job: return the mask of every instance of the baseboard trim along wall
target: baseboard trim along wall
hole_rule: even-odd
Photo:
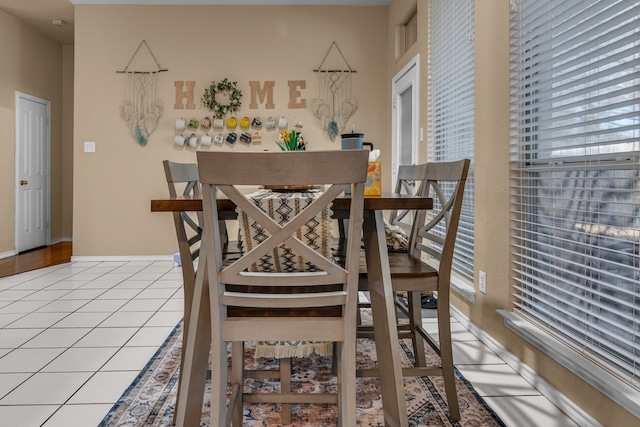
[[[64,237],[62,238],[52,239],[50,243],[50,245],[52,245],[64,242],[72,242],[73,240],[72,238],[68,237]]]
[[[10,257],[17,255],[17,252],[14,250],[10,251],[9,251],[2,253],[0,253],[0,259],[2,259]]]
[[[18,255],[18,253],[15,249],[11,251],[7,251],[7,252],[0,253],[0,259],[2,259]],[[64,238],[60,238],[52,240],[49,244],[49,246],[52,245],[59,243],[66,242],[72,242],[72,238],[68,237]]]
[[[537,375],[535,371],[526,365],[488,334],[470,321],[465,315],[452,306],[451,308],[452,316],[462,324],[475,336],[502,359],[506,363],[550,401],[559,408],[570,418],[579,425],[583,427],[603,427],[601,424],[564,395],[552,385]]]
[[[538,328],[528,321],[514,313],[504,310],[496,310],[505,320],[505,326],[548,355],[560,364],[635,416],[640,418],[640,392],[594,363]]]
[[[173,262],[174,260],[172,255],[158,255],[154,256],[71,256],[71,262],[118,262],[141,261],[145,262],[160,261],[169,261]]]

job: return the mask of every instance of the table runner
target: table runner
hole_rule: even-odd
[[[320,190],[294,191],[283,191],[261,190],[246,196],[258,207],[281,225],[285,224],[294,216],[306,208],[321,194]],[[276,358],[305,357],[315,352],[322,356],[332,355],[332,343],[326,342],[298,341],[263,341],[256,344],[256,357],[272,357]],[[270,272],[289,272],[316,271],[317,267],[303,257],[296,254],[286,245],[280,245],[278,248],[264,255],[259,262],[252,265],[251,271]],[[328,206],[298,230],[296,237],[327,258],[331,259],[331,210]],[[244,212],[238,208],[239,234],[239,241],[244,251],[251,250],[268,237],[268,233]]]
[[[289,191],[279,192],[268,190],[261,190],[247,196],[258,207],[272,218],[280,225],[286,224],[293,217],[310,205],[320,194],[319,190],[288,192]],[[302,257],[297,255],[285,245],[281,245],[270,253],[264,255],[259,263],[253,263],[252,271],[269,272],[289,272],[314,271],[318,269]],[[331,210],[326,208],[298,231],[296,237],[320,253],[326,258],[330,258],[330,223]],[[241,210],[237,208],[240,234],[239,239],[244,251],[250,251],[269,236],[260,224],[256,223]]]

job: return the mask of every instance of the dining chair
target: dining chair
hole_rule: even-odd
[[[199,257],[202,234],[203,216],[202,212],[191,214],[187,212],[173,212],[174,224],[176,231],[183,281],[184,307],[183,338],[185,342],[189,332],[189,322],[191,310],[191,303],[193,298],[196,269],[196,264]],[[202,195],[198,175],[198,168],[196,163],[180,163],[164,160],[163,164],[170,197],[175,198],[179,196],[199,199]],[[237,242],[229,242],[225,220],[221,218],[220,222],[225,258],[235,257],[240,251]],[[182,349],[181,367],[184,359],[185,345]],[[182,369],[180,369],[179,384],[182,377]]]
[[[451,419],[460,420],[460,412],[455,383],[450,322],[450,283],[455,243],[462,207],[463,193],[470,163],[469,159],[450,162],[432,162],[414,167],[401,168],[399,175],[403,180],[412,181],[417,195],[434,198],[434,209],[429,211],[398,212],[392,221],[401,223],[409,232],[408,252],[388,251],[388,257],[392,288],[396,296],[395,305],[409,320],[408,325],[398,325],[398,338],[411,339],[416,362],[416,367],[403,368],[403,376],[426,376],[439,375],[443,376]],[[422,325],[421,294],[425,292],[436,292],[438,297],[437,316],[439,344],[426,332]],[[428,344],[440,357],[440,364],[436,366],[427,366],[424,344]],[[361,255],[360,290],[367,291],[366,263]],[[359,326],[359,337],[372,336],[370,328],[366,326]],[[359,371],[359,376],[380,376],[376,370]],[[407,294],[406,305],[397,295]]]
[[[363,197],[367,166],[368,152],[364,150],[331,151],[275,152],[197,152],[199,175],[203,189],[204,235],[203,244],[207,262],[206,275],[211,303],[211,385],[211,424],[241,426],[243,402],[269,401],[279,403],[303,403],[316,402],[337,404],[339,425],[348,427],[356,425],[355,414],[356,401],[355,382],[356,317],[359,255],[364,203]],[[244,341],[305,341],[309,340],[336,342],[338,347],[336,361],[338,365],[337,394],[272,393],[259,395],[243,393]],[[314,249],[297,231],[342,193],[346,185],[352,185],[350,208],[349,246],[344,267],[340,266]],[[215,200],[219,197],[229,198],[266,232],[261,243],[229,264],[223,264],[220,251],[218,214]],[[313,203],[297,214],[293,213],[288,222],[276,222],[237,187],[254,185],[284,186],[295,185],[323,185],[324,189]],[[315,271],[277,272],[254,271],[254,266],[267,253],[284,247],[316,266]],[[227,383],[228,342],[231,342],[231,397],[227,408]]]
[[[181,195],[186,197],[201,198],[201,193],[197,165],[196,163],[178,163],[167,160],[163,161],[165,173],[170,195],[170,197],[177,197],[179,192],[178,186],[183,186]],[[242,253],[242,248],[237,240],[230,240],[226,221],[236,219],[234,215],[227,212],[223,212],[219,220],[223,246],[223,253],[228,256],[234,254]],[[202,214],[198,213],[197,224],[188,213],[184,212],[179,214],[186,225],[199,236],[202,230]],[[193,258],[197,258],[197,252],[195,252]]]
[[[199,256],[202,233],[203,213],[197,212],[194,217],[186,212],[173,212],[174,224],[176,231],[183,281],[184,307],[183,338],[185,342],[189,331],[189,322],[193,297],[195,278],[195,263]],[[197,167],[196,163],[190,164],[177,163],[164,159],[163,164],[170,197],[174,198],[179,196],[201,198],[201,192],[199,183]],[[182,381],[183,363],[186,347],[183,346],[180,362],[180,371],[178,385]],[[177,392],[176,403],[181,398]]]

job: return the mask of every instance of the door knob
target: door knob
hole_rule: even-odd
[[[25,180],[21,180],[20,183],[22,186],[29,184],[27,183],[29,182]]]

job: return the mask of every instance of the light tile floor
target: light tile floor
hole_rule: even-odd
[[[16,427],[96,427],[180,320],[182,315],[181,271],[170,262],[73,262],[0,279],[0,425]],[[454,357],[457,367],[508,426],[526,427],[531,426],[560,427],[576,425],[460,324],[454,321],[452,325],[454,337]],[[427,316],[424,323],[435,332],[435,323]]]

